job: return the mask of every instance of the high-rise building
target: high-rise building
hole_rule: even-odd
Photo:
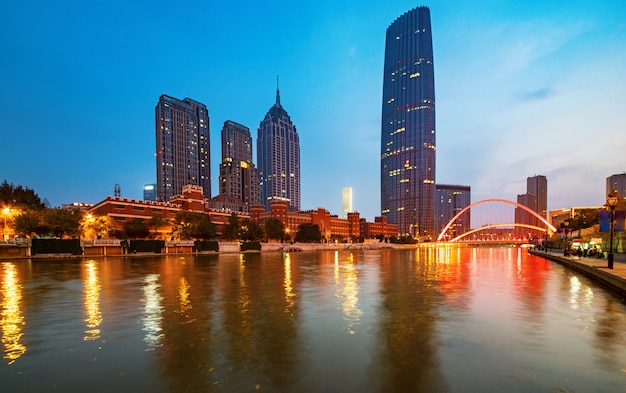
[[[400,234],[434,238],[436,217],[435,160],[436,156],[435,131],[435,97],[432,35],[429,9],[425,7],[418,7],[402,15],[388,27],[386,34],[383,87],[381,139],[381,212],[391,224],[397,224]]]
[[[249,212],[249,206],[259,204],[259,180],[256,167],[253,163],[252,142],[249,128],[235,122],[229,120],[224,123],[221,134],[222,144],[222,162],[220,165],[219,188],[220,195],[236,198],[243,202],[244,211]]]
[[[521,194],[517,196],[517,203],[530,209],[538,214],[542,217],[547,219],[547,177],[540,175],[527,178],[527,189],[525,194]],[[539,219],[538,219],[530,213],[525,210],[520,208],[515,208],[515,222],[518,223],[536,226],[540,226]]]
[[[353,212],[352,201],[352,188],[350,187],[344,187],[342,191],[342,216],[343,218],[347,218],[349,213]]]
[[[143,190],[143,200],[148,201],[155,201],[157,200],[156,193],[156,188],[157,188],[156,184],[145,184]]]
[[[621,199],[626,198],[626,173],[620,174],[615,174],[606,178],[606,198],[615,191],[617,191],[617,196]]]
[[[286,201],[291,210],[300,210],[301,196],[300,169],[300,149],[298,133],[287,112],[281,105],[279,91],[277,87],[275,104],[269,110],[260,124],[258,131],[257,145],[258,165],[261,204],[269,211],[271,201]]]
[[[437,214],[436,232],[437,236],[450,221],[455,216],[471,204],[471,190],[470,186],[436,184],[437,202],[437,206],[436,210]],[[471,219],[470,212],[467,212],[453,222],[446,232],[449,238],[453,238],[462,234],[470,230],[471,226]]]
[[[160,98],[155,110],[156,114],[156,132],[157,200],[167,202],[173,195],[181,195],[183,186],[188,185],[201,186],[206,197],[211,197],[210,162],[210,139],[209,116],[207,107],[203,104],[188,98],[181,100],[163,94]]]
[[[546,176],[540,175],[535,176],[527,178],[527,193],[532,194],[536,196],[536,206],[532,209],[544,218],[547,218],[547,180]]]

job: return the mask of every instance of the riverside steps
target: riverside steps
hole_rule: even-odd
[[[582,273],[590,277],[617,292],[622,296],[626,296],[626,254],[614,254],[614,269],[608,269],[608,262],[607,259],[572,256],[565,257],[562,250],[556,251],[548,251],[533,249],[528,252],[534,255],[541,256]]]

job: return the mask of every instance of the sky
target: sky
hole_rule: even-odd
[[[0,180],[31,188],[54,207],[73,202],[96,203],[113,194],[115,184],[120,184],[122,197],[142,199],[143,185],[156,182],[155,142],[155,107],[162,93],[181,99],[188,97],[206,104],[210,114],[212,196],[216,196],[221,154],[221,128],[227,119],[249,126],[255,147],[258,125],[276,100],[276,75],[280,78],[281,105],[287,110],[300,135],[302,209],[326,208],[333,214],[341,214],[342,187],[353,187],[353,208],[370,221],[380,214],[380,131],[385,31],[403,13],[421,5],[430,7],[434,50],[437,148],[436,183],[471,186],[472,202],[490,198],[514,200],[526,191],[526,177],[544,175],[548,180],[548,209],[576,206],[604,205],[606,177],[626,170],[626,0],[577,1],[517,0],[349,1],[179,1],[143,0],[77,1],[3,0],[0,7]]]

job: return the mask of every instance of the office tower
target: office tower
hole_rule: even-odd
[[[170,197],[181,194],[184,185],[194,185],[201,186],[205,197],[210,198],[211,194],[210,173],[210,143],[209,114],[205,105],[188,98],[181,100],[163,94],[160,98],[155,110],[156,114],[156,153],[157,175],[157,200],[169,202]]]
[[[249,206],[259,204],[259,181],[256,167],[253,163],[252,144],[252,140],[249,128],[235,122],[229,120],[224,123],[221,134],[222,142],[222,162],[220,166],[219,189],[220,195],[222,195],[235,198],[243,202],[244,211],[249,212]]]
[[[540,175],[535,175],[537,176],[527,178],[527,193],[531,194],[536,196],[536,204],[532,209],[544,218],[547,218],[547,177]]]
[[[535,212],[544,218],[547,218],[547,177],[540,175],[527,178],[527,188],[526,193],[517,196],[517,203],[526,207]],[[523,209],[515,207],[515,222],[518,223],[536,226],[541,226],[539,219]]]
[[[143,190],[143,200],[148,201],[156,201],[156,188],[157,188],[156,184],[145,184]]]
[[[387,29],[384,66],[381,133],[381,213],[393,224],[397,224],[400,234],[410,234],[414,236],[435,238],[435,158],[436,154],[435,135],[435,100],[433,55],[430,13],[428,7],[418,7],[404,14],[393,22]]]
[[[257,147],[261,203],[269,211],[271,201],[286,201],[291,210],[300,210],[301,195],[300,174],[300,150],[298,133],[288,114],[281,104],[279,91],[277,87],[275,104],[270,109],[261,122],[258,130]]]
[[[352,188],[350,187],[344,187],[342,191],[342,216],[343,218],[347,218],[349,213],[353,212],[352,201]]]
[[[436,232],[437,236],[450,221],[455,216],[471,204],[471,189],[469,186],[436,184],[437,203],[436,212],[437,213]],[[470,212],[467,212],[453,222],[446,232],[449,236],[446,239],[451,239],[464,233],[470,230],[471,226],[471,219]]]
[[[613,193],[616,189],[617,193],[616,197],[617,195],[621,199],[626,198],[626,173],[620,174],[615,174],[606,178],[606,193],[605,197],[608,198],[609,194]]]

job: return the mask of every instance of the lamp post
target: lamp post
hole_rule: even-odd
[[[611,213],[610,218],[610,241],[608,257],[607,256],[608,262],[608,268],[613,269],[614,260],[613,249],[613,243],[614,221],[615,207],[618,205],[619,198],[615,196],[610,196],[607,200],[607,205],[610,209]]]

